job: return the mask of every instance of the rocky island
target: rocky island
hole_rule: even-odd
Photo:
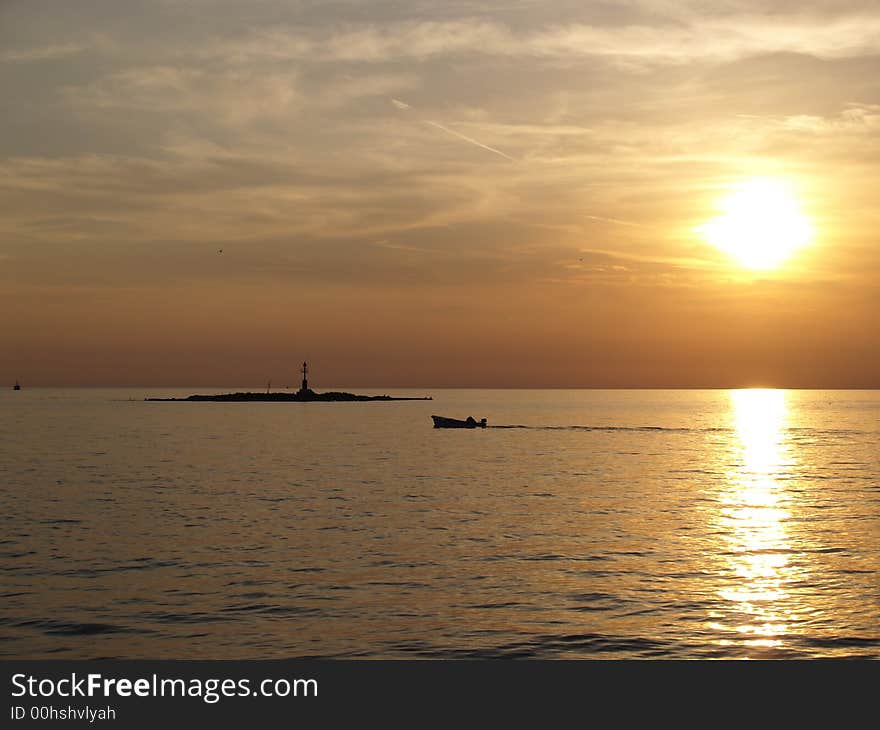
[[[191,395],[185,398],[145,398],[146,401],[203,401],[226,402],[346,402],[432,400],[432,397],[397,397],[385,395],[369,396],[343,392],[316,392],[309,387],[307,378],[308,370],[307,362],[304,362],[302,368],[302,383],[300,389],[293,394],[281,392],[270,392],[269,388],[266,393],[250,392],[242,392],[207,395]]]

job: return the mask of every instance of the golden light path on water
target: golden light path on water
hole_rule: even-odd
[[[735,432],[728,477],[730,488],[721,498],[720,518],[726,543],[723,550],[727,563],[725,573],[732,578],[717,593],[730,605],[726,615],[728,626],[714,621],[711,628],[741,634],[742,641],[721,640],[722,645],[740,644],[748,647],[776,649],[782,647],[789,624],[796,620],[786,588],[795,577],[789,561],[792,545],[786,531],[786,522],[790,516],[784,476],[791,462],[785,434],[789,415],[784,390],[749,389],[730,391],[733,424]]]

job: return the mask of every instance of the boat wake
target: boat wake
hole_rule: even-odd
[[[683,433],[706,432],[715,432],[730,431],[730,428],[698,428],[676,427],[646,426],[611,426],[589,425],[524,425],[512,424],[510,425],[491,425],[487,428],[501,429],[544,430],[581,431],[635,432],[679,432]]]
[[[526,430],[539,430],[601,432],[645,432],[668,433],[730,433],[736,430],[731,427],[684,427],[638,426],[594,425],[534,425],[512,424],[495,424],[486,426],[491,429]],[[870,432],[851,429],[835,429],[831,428],[819,429],[808,427],[788,427],[787,431],[798,437],[849,436],[863,435]]]

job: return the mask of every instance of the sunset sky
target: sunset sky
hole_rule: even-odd
[[[0,384],[53,385],[296,385],[299,362],[310,360],[313,386],[410,387],[880,387],[880,7],[876,0],[682,0],[443,2],[364,0],[0,0]],[[785,205],[765,196],[761,181],[782,187],[809,235],[780,263],[758,270],[714,245],[705,231],[738,189],[770,201],[756,220],[736,221],[723,232],[757,237],[759,253],[777,243],[761,236]]]

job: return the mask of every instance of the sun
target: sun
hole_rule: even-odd
[[[744,267],[756,270],[767,270],[777,268],[792,256],[795,251],[810,243],[814,230],[788,183],[775,179],[754,179],[740,183],[719,201],[720,215],[696,229],[708,243],[729,255]]]

